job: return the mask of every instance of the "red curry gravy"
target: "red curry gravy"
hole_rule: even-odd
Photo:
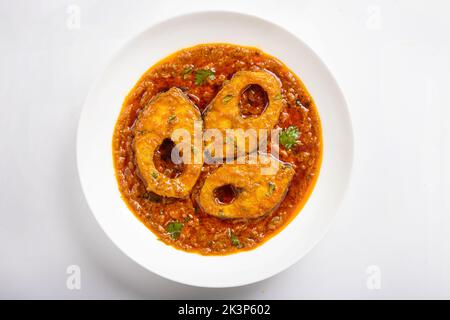
[[[281,62],[256,48],[225,44],[204,44],[178,51],[153,66],[145,73],[126,97],[115,128],[113,139],[113,157],[119,188],[125,202],[138,219],[143,223],[162,241],[176,248],[205,255],[223,255],[252,249],[263,243],[285,227],[299,212],[307,200],[317,179],[322,159],[322,140],[320,119],[314,102],[300,79]],[[234,73],[243,70],[256,71],[261,69],[268,70],[278,77],[282,84],[282,97],[287,105],[280,114],[277,127],[284,128],[295,126],[300,133],[295,144],[287,148],[280,144],[280,159],[293,165],[295,173],[285,197],[276,210],[264,216],[254,219],[222,219],[209,215],[201,210],[196,201],[201,187],[207,175],[217,169],[218,165],[204,165],[200,176],[187,199],[165,198],[147,191],[136,164],[133,148],[134,133],[133,127],[141,111],[154,96],[173,87],[177,87],[184,91],[202,113],[221,88],[224,81],[230,80]],[[257,86],[250,86],[241,94],[241,116],[256,116],[261,113],[267,100],[264,90]],[[155,154],[154,161],[159,171],[174,179],[183,171],[182,165],[174,165],[169,159],[172,146],[170,141],[164,141]],[[234,196],[233,189],[226,187],[218,191],[218,201],[225,203],[230,202]],[[209,70],[208,77],[199,82],[199,75],[204,70]]]

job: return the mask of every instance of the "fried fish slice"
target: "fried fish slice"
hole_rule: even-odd
[[[174,87],[152,99],[139,117],[134,129],[135,133],[134,148],[136,160],[140,174],[145,182],[147,190],[166,197],[182,198],[187,197],[198,178],[201,172],[202,164],[197,160],[195,162],[193,153],[183,165],[183,170],[180,175],[174,178],[170,178],[163,173],[158,171],[154,162],[154,153],[165,139],[171,139],[173,131],[177,129],[184,129],[189,135],[191,141],[194,136],[194,121],[201,121],[201,115],[198,109],[186,96],[180,89]],[[175,147],[179,147],[184,141],[174,141]]]
[[[226,129],[242,129],[239,131],[235,131],[235,136],[230,138],[235,145],[234,149],[227,149],[234,154],[226,153],[227,157],[234,156],[237,149],[243,154],[253,152],[257,145],[256,143],[252,144],[249,141],[257,141],[260,129],[270,130],[275,126],[278,121],[280,113],[284,107],[284,101],[282,97],[280,80],[273,74],[267,71],[240,71],[235,73],[229,82],[224,85],[205,111],[204,116],[204,125],[205,129],[219,129],[224,137],[226,136]],[[247,117],[242,116],[240,108],[240,99],[242,94],[249,85],[258,85],[267,93],[267,105],[261,114]],[[229,137],[227,142],[224,138],[224,144],[230,143]],[[223,150],[227,150],[224,146]]]
[[[269,155],[263,154],[259,154],[259,159],[257,164],[249,163],[249,159],[247,156],[244,164],[238,164],[244,160],[238,159],[237,163],[223,165],[213,173],[207,177],[201,189],[198,200],[200,207],[208,214],[221,218],[256,218],[267,214],[276,209],[285,196],[295,171],[291,165],[278,160]],[[229,203],[224,203],[215,196],[216,191],[225,186],[231,186],[235,192],[233,200]]]

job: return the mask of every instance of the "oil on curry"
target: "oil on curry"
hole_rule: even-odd
[[[256,248],[282,230],[301,210],[311,193],[319,174],[322,156],[322,139],[320,118],[312,98],[299,78],[280,61],[256,48],[225,44],[203,44],[176,52],[150,68],[140,79],[125,99],[113,134],[113,157],[119,189],[126,204],[139,220],[163,242],[181,250],[207,255],[223,255]],[[247,139],[232,140],[234,149],[224,147],[226,159],[235,159],[235,163],[203,161],[212,144],[204,143],[200,161],[173,161],[173,152],[181,145],[171,139],[172,132],[181,128],[194,135],[196,123],[200,123],[203,130],[214,129],[224,133],[229,129],[241,129],[259,140],[261,130],[276,130],[279,134],[278,159],[250,147]],[[262,164],[245,161],[256,153],[259,159],[275,161],[279,169],[272,174],[261,174]],[[191,160],[196,156],[196,147],[192,146]],[[212,159],[218,155],[208,153]]]

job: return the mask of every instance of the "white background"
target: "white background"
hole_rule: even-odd
[[[0,283],[0,298],[191,298],[276,299],[333,298],[450,298],[450,18],[450,3],[446,1],[301,1],[263,0],[69,1],[1,1],[0,6]],[[351,185],[331,231],[306,257],[285,272],[257,284],[229,289],[203,289],[178,284],[159,277],[141,268],[119,251],[105,235],[93,217],[82,194],[76,170],[75,141],[78,119],[89,88],[108,60],[127,39],[154,23],[179,14],[208,9],[222,9],[254,14],[279,24],[298,35],[324,60],[336,77],[348,101],[353,123],[355,139],[355,160]],[[66,268],[77,264],[81,269],[81,290],[68,290]],[[371,270],[380,270],[381,288],[374,290],[367,282],[374,275]],[[71,18],[80,9],[80,29],[74,29]]]

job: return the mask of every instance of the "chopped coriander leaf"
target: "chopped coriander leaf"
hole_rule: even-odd
[[[276,188],[276,186],[273,182],[269,181],[268,184],[268,194],[271,195],[273,194]]]
[[[299,136],[299,131],[297,127],[295,126],[290,126],[287,128],[282,130],[282,131],[279,136],[279,142],[288,150],[292,148],[297,142],[297,140]]]
[[[191,219],[191,217],[190,216],[186,216],[184,219],[185,224],[186,223],[190,221]]]
[[[229,234],[230,240],[232,245],[236,247],[241,247],[241,244],[237,236],[229,229]]]
[[[140,196],[143,198],[152,202],[161,202],[162,199],[161,196],[157,195],[156,193],[150,192],[145,192]]]
[[[240,246],[240,242],[236,235],[232,234],[230,239],[232,243],[232,245],[238,247]]]
[[[183,79],[187,79],[190,74],[192,73],[193,69],[193,67],[191,66],[186,67],[183,71],[182,74]]]
[[[151,174],[154,179],[157,179],[158,176],[157,172],[153,171],[152,174]]]
[[[215,76],[214,71],[207,69],[197,69],[195,73],[195,84],[197,85],[201,85],[207,82],[208,78],[210,80],[214,80],[215,78]]]
[[[184,223],[176,222],[170,222],[167,226],[166,230],[173,239],[178,239],[179,236],[184,225],[182,224]]]
[[[227,95],[225,96],[224,96],[222,100],[224,104],[228,103],[233,97],[233,95]]]
[[[168,122],[169,124],[174,122],[176,119],[177,118],[176,115],[171,115],[170,117],[169,115]]]

